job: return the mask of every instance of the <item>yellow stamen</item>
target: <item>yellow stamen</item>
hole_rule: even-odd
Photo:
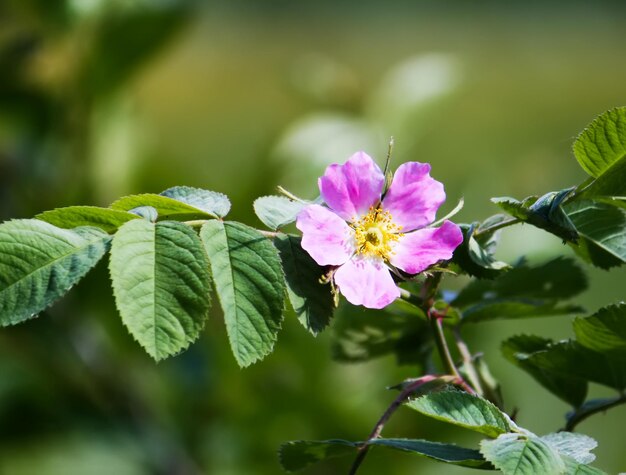
[[[365,255],[379,257],[387,260],[393,252],[391,248],[391,243],[397,241],[399,237],[404,235],[400,232],[402,227],[393,223],[391,214],[387,211],[377,208],[370,207],[369,213],[353,223],[352,226],[354,228],[357,248],[357,253]]]

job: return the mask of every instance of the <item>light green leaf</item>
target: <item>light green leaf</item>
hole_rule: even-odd
[[[320,267],[301,246],[301,237],[285,235],[276,238],[274,242],[282,260],[286,280],[289,299],[302,325],[314,335],[322,331],[330,322],[335,307],[330,285],[320,283],[320,279],[324,274],[324,268]]]
[[[123,211],[92,206],[72,206],[43,212],[35,216],[35,218],[44,221],[61,228],[70,229],[82,226],[93,226],[101,229],[108,233],[113,233],[123,224],[133,219],[138,219],[136,215]]]
[[[197,234],[189,227],[180,223],[168,221],[154,223],[144,220],[133,220],[122,226],[115,235],[111,251],[110,270],[116,303],[123,322],[137,342],[157,361],[177,353],[186,348],[197,339],[207,317],[210,304],[210,278],[207,259]]]
[[[461,427],[476,431],[492,438],[511,430],[514,424],[507,415],[502,412],[492,403],[482,398],[460,391],[443,391],[425,395],[407,402],[407,406],[427,416]]]
[[[159,220],[167,220],[184,221],[189,220],[214,218],[214,215],[196,207],[175,199],[157,194],[152,194],[148,193],[123,197],[111,204],[112,209],[127,211],[148,206],[152,207],[157,211]]]
[[[566,206],[565,210],[578,231],[580,239],[577,245],[571,244],[574,250],[582,257],[593,264],[602,268],[608,268],[626,262],[626,211],[608,204],[583,200],[571,203]]]
[[[256,230],[240,223],[233,222],[211,221],[202,226],[200,234],[209,258],[218,295],[224,314],[228,333],[233,353],[240,366],[245,367],[264,357],[272,351],[283,317],[285,285],[284,277],[278,252],[271,242]]]
[[[573,326],[577,341],[582,345],[590,349],[601,352],[609,350],[619,350],[626,351],[626,303],[622,303],[606,307],[601,309],[592,316],[585,318],[578,318],[573,322]]]
[[[480,240],[474,239],[474,233],[479,223],[474,223],[470,225],[461,224],[460,227],[463,232],[464,238],[463,242],[457,247],[453,254],[452,262],[458,266],[463,272],[481,279],[493,279],[502,274],[510,268],[509,264],[496,260],[493,255],[498,237],[494,234],[484,237]]]
[[[562,431],[539,437],[545,442],[562,455],[568,456],[572,458],[577,462],[583,464],[588,464],[594,461],[596,457],[590,452],[597,447],[598,443],[592,438],[583,434]]]
[[[275,230],[295,221],[298,214],[308,203],[294,201],[282,196],[265,196],[256,199],[253,204],[255,213],[260,220],[270,229]]]
[[[477,450],[460,447],[455,445],[416,439],[375,439],[368,442],[371,446],[388,448],[423,456],[437,461],[455,465],[473,468],[492,469],[491,464],[486,461]],[[336,457],[354,455],[363,442],[351,442],[343,440],[328,440],[324,441],[294,441],[283,444],[279,451],[280,462],[283,468],[288,471],[297,471],[324,460]]]
[[[131,209],[128,212],[136,215],[151,222],[156,222],[158,219],[158,211],[154,207],[150,206],[142,206]]]
[[[578,136],[574,144],[574,153],[581,167],[590,175],[597,178],[606,173],[610,173],[610,169],[626,156],[626,107],[618,107],[600,115]]]
[[[176,186],[163,191],[161,195],[187,204],[210,215],[217,217],[225,217],[230,210],[231,205],[229,200],[226,195],[217,192],[186,186]]]
[[[16,324],[35,316],[63,295],[97,264],[107,250],[110,238],[107,234],[96,228],[79,228],[78,231],[61,229],[40,220],[31,219],[27,220],[14,220],[0,224],[0,326]]]
[[[529,373],[532,377],[549,391],[561,399],[569,403],[574,407],[579,407],[586,398],[588,386],[584,379],[574,377],[570,375],[557,373],[543,368],[534,364],[529,357],[536,352],[544,351],[552,344],[552,340],[546,339],[541,337],[528,335],[518,335],[505,340],[502,344],[501,349],[504,356],[515,365]]]
[[[480,453],[505,475],[556,475],[563,474],[565,470],[565,464],[557,452],[548,444],[532,434],[526,434],[507,433],[501,435],[495,440],[483,440],[480,444]]]
[[[607,475],[606,472],[591,466],[577,462],[574,458],[564,455],[560,455],[566,467],[564,475]]]

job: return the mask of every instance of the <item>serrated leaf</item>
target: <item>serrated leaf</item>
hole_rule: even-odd
[[[129,211],[138,208],[149,206],[157,210],[159,220],[167,220],[184,221],[189,220],[214,218],[214,215],[191,205],[175,199],[157,194],[146,193],[146,194],[131,195],[121,198],[111,204],[111,208],[116,210]]]
[[[562,431],[539,437],[545,442],[562,455],[573,458],[577,462],[583,464],[588,464],[594,461],[596,457],[590,452],[597,447],[598,443],[592,438],[583,434]]]
[[[565,470],[564,475],[607,475],[606,472],[591,466],[577,462],[574,458],[563,455],[561,455],[561,458],[565,464],[566,469]]]
[[[500,319],[511,319],[532,318],[549,316],[568,315],[583,311],[582,307],[575,305],[560,305],[542,300],[526,299],[518,299],[486,300],[482,303],[477,304],[470,307],[463,311],[462,323],[475,323]]]
[[[189,227],[180,223],[168,221],[154,223],[144,220],[133,220],[122,226],[114,237],[111,251],[110,270],[116,303],[124,324],[135,339],[156,361],[175,354],[186,348],[197,339],[207,317],[210,304],[210,275],[208,269],[208,262],[197,234]]]
[[[231,205],[227,196],[221,193],[187,186],[176,186],[163,191],[161,195],[187,204],[210,215],[217,217],[225,217],[230,210]]]
[[[274,242],[279,252],[281,258],[286,281],[289,300],[302,325],[314,335],[318,334],[330,323],[334,310],[334,301],[330,285],[320,283],[320,279],[324,274],[324,268],[320,267],[301,246],[301,237],[285,235],[276,238]]]
[[[491,198],[491,201],[512,216],[555,235],[568,242],[575,242],[578,238],[577,230],[566,213],[562,208],[561,205],[574,189],[570,188],[556,192],[550,192],[538,198],[532,197],[528,197],[521,201],[508,197]]]
[[[223,310],[232,351],[240,366],[245,367],[264,357],[272,351],[283,317],[285,285],[280,259],[276,249],[268,239],[254,229],[240,223],[233,222],[211,221],[202,226],[200,234],[210,261],[218,296]]]
[[[460,391],[443,391],[430,394],[408,401],[405,405],[429,417],[484,434],[490,437],[496,437],[511,430],[514,425],[508,416],[501,411],[492,403],[482,398]]]
[[[423,366],[432,351],[432,338],[425,318],[398,310],[398,306],[394,303],[383,312],[349,305],[342,306],[338,309],[333,328],[331,350],[333,359],[344,362],[360,362],[390,354],[394,354],[399,364],[418,364]]]
[[[457,247],[453,254],[452,262],[460,267],[462,271],[466,272],[470,275],[483,279],[493,279],[509,269],[509,265],[503,262],[496,260],[493,256],[495,248],[496,237],[492,235],[479,241],[474,238],[474,232],[479,223],[474,223],[470,225],[461,224],[460,227],[463,232],[464,238],[463,242]]]
[[[564,473],[565,465],[558,453],[545,442],[531,434],[525,435],[513,433],[501,434],[496,440],[483,440],[480,444],[480,453],[505,475],[556,475]]]
[[[531,298],[535,301],[543,301],[544,304],[557,299],[568,299],[584,291],[587,287],[587,278],[580,266],[572,259],[561,257],[546,262],[531,266],[524,264],[514,268],[494,281],[474,280],[461,290],[452,302],[453,305],[464,308],[471,304],[483,302],[490,300],[496,301],[514,297],[524,297]]]
[[[270,229],[275,230],[295,221],[298,214],[308,203],[294,201],[282,196],[265,196],[256,199],[253,204],[255,213],[260,220]]]
[[[94,228],[82,228],[77,231],[61,229],[40,220],[30,219],[28,220],[14,220],[0,224],[0,325],[5,326],[19,323],[35,316],[63,295],[97,264],[107,250],[110,237],[101,230]]]
[[[549,370],[565,377],[576,377],[608,386],[618,390],[626,389],[626,352],[620,351],[608,351],[600,353],[589,349],[573,341],[564,341],[549,346],[546,350],[529,355],[529,361],[540,368]]]
[[[619,350],[626,351],[626,303],[622,303],[602,308],[592,316],[585,318],[576,318],[573,323],[574,331],[576,335],[576,340],[582,345],[590,349],[602,352],[609,350]]]
[[[551,393],[575,407],[579,407],[586,398],[588,386],[584,379],[573,377],[570,375],[564,375],[553,372],[536,365],[528,357],[537,352],[544,351],[552,344],[552,340],[546,339],[541,337],[528,335],[518,335],[505,340],[502,344],[501,349],[504,356],[511,362],[528,373]]]
[[[606,269],[626,262],[626,210],[604,203],[581,200],[566,205],[565,210],[578,231],[581,238],[576,246],[571,244],[576,253],[594,265]]]
[[[574,154],[582,168],[590,175],[597,178],[608,172],[612,167],[626,156],[626,107],[618,107],[600,115],[578,136],[574,144]]]
[[[437,461],[455,465],[474,468],[491,469],[491,464],[485,461],[478,451],[461,447],[455,445],[416,439],[375,439],[368,442],[371,446],[388,448],[423,456]],[[343,440],[328,440],[324,441],[294,441],[283,444],[279,451],[280,462],[283,468],[288,471],[297,471],[324,460],[336,457],[354,455],[363,442],[351,442]]]
[[[35,216],[35,218],[49,223],[55,226],[66,229],[70,229],[82,226],[93,226],[101,229],[108,233],[113,233],[123,224],[133,219],[138,219],[136,215],[123,211],[92,206],[70,206],[72,207],[59,208],[41,213]]]

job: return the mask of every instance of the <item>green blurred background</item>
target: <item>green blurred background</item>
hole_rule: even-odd
[[[572,139],[596,114],[626,102],[626,8],[622,2],[300,2],[278,1],[185,2],[174,0],[3,0],[0,4],[0,219],[25,218],[44,210],[74,204],[106,205],[125,193],[155,192],[181,183],[225,192],[233,202],[232,218],[258,224],[250,203],[280,184],[303,196],[314,197],[316,178],[328,163],[342,161],[361,148],[382,161],[389,135],[396,136],[395,161],[431,161],[434,176],[446,184],[449,210],[461,196],[467,204],[457,220],[470,221],[498,212],[488,198],[507,194],[518,198],[571,186],[585,179],[571,152]],[[133,342],[116,314],[104,262],[75,289],[36,320],[0,331],[0,475],[281,474],[275,453],[281,442],[294,439],[364,438],[394,395],[384,388],[416,373],[413,367],[397,367],[392,357],[346,366],[331,361],[328,334],[314,339],[289,315],[274,353],[262,362],[242,371],[231,357],[219,309],[214,310],[202,338],[188,352],[157,365]],[[519,408],[519,423],[539,434],[561,427],[566,406],[500,357],[498,346],[503,337],[525,331],[562,339],[571,335],[568,317],[534,321],[488,323],[471,328],[466,336],[474,350],[481,350],[503,385],[507,409]],[[598,439],[598,466],[611,473],[626,469],[623,438],[626,406],[582,423],[580,430]],[[567,249],[556,239],[526,226],[505,231],[500,257],[511,261],[523,253],[536,262]],[[478,439],[404,410],[387,427],[384,435],[454,441],[472,446]],[[373,451],[360,474],[455,474],[465,472],[406,455]],[[603,272],[590,269],[591,288],[576,301],[591,310],[624,297],[625,270]],[[345,474],[351,460],[337,460],[312,468],[308,473]],[[593,387],[592,395],[608,394],[601,388]]]

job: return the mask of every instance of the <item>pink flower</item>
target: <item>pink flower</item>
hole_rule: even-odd
[[[454,250],[463,240],[462,232],[456,224],[446,220],[439,228],[429,228],[439,207],[446,199],[443,184],[430,177],[430,165],[417,162],[408,162],[399,166],[387,192],[381,202],[385,178],[379,167],[365,152],[357,152],[343,165],[331,164],[318,181],[321,196],[328,207],[315,204],[307,206],[298,214],[296,226],[303,233],[302,246],[320,266],[337,266],[333,276],[334,283],[350,303],[371,308],[383,308],[400,296],[400,290],[392,278],[389,265],[410,274],[417,274],[441,260],[450,259]]]

